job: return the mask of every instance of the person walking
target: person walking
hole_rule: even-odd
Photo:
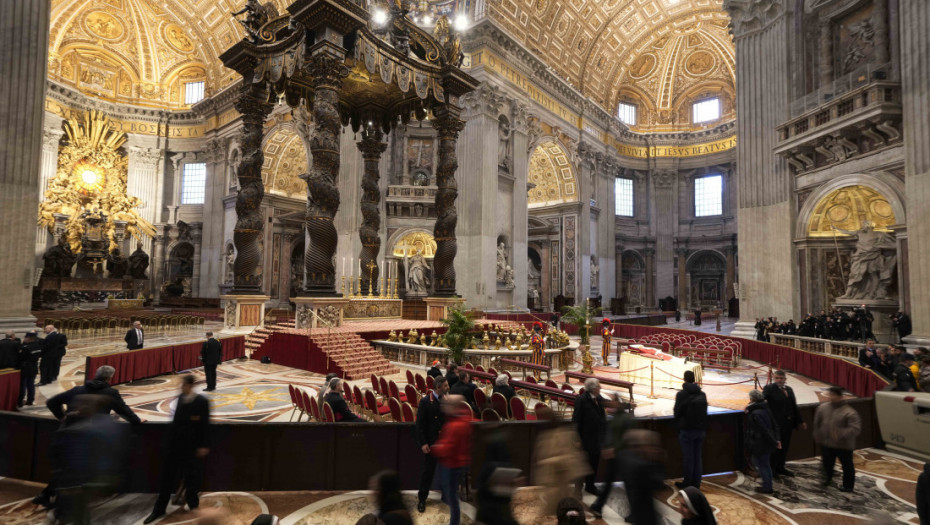
[[[774,417],[766,402],[764,394],[758,390],[750,390],[749,395],[750,403],[745,410],[748,419],[747,432],[747,448],[755,468],[762,478],[762,486],[756,488],[756,492],[764,494],[773,494],[773,474],[770,455],[775,451],[782,448],[782,444],[779,440],[780,432]]]
[[[624,438],[628,451],[625,457],[625,473],[624,482],[630,507],[630,514],[624,520],[635,525],[658,525],[664,522],[657,511],[654,500],[659,491],[664,489],[665,472],[664,468],[665,454],[659,434],[653,431],[638,429],[633,429],[628,431]]]
[[[829,401],[822,404],[816,409],[813,426],[814,439],[822,447],[823,487],[831,485],[836,459],[840,460],[843,471],[843,483],[839,490],[843,492],[853,492],[855,481],[855,469],[852,456],[856,440],[862,430],[861,419],[857,412],[843,399],[842,388],[831,386],[828,390]]]
[[[194,392],[193,387],[195,380],[194,375],[185,375],[182,379],[182,394],[177,398],[174,416],[168,431],[168,436],[163,449],[163,461],[159,484],[159,494],[152,512],[142,523],[149,524],[165,515],[170,498],[176,487],[176,478],[180,475],[183,479],[185,497],[188,507],[192,510],[199,507],[199,490],[202,482],[204,458],[209,454],[210,407],[208,398]]]
[[[458,498],[458,489],[460,476],[471,462],[472,436],[471,420],[472,416],[470,409],[461,405],[464,400],[461,396],[449,395],[443,401],[443,410],[446,419],[439,438],[431,448],[431,454],[435,456],[440,466],[440,481],[442,496],[442,501],[450,507],[450,516],[449,525],[460,525],[460,506]]]
[[[595,482],[606,430],[606,414],[603,402],[600,398],[600,382],[595,378],[587,378],[584,384],[585,392],[576,399],[572,419],[581,440],[582,448],[587,455],[591,471],[585,479],[584,486],[585,491],[594,495],[599,495]]]
[[[206,332],[207,341],[203,343],[201,351],[200,358],[204,366],[204,371],[206,378],[207,387],[204,391],[214,391],[216,388],[216,370],[218,365],[222,360],[222,343],[213,337],[213,332]]]
[[[675,486],[680,489],[690,486],[700,488],[702,473],[702,446],[706,435],[707,419],[707,402],[706,395],[696,383],[693,371],[687,369],[684,373],[682,390],[677,393],[673,412],[679,431],[679,440],[682,448],[684,477],[682,482],[676,482]]]
[[[621,468],[628,461],[624,456],[626,444],[624,438],[628,430],[632,429],[632,418],[619,400],[619,396],[615,392],[613,401],[619,405],[614,416],[610,421],[607,433],[607,446],[602,453],[608,461],[608,472],[605,485],[594,503],[590,506],[590,510],[595,517],[600,518],[603,507],[606,503],[615,482],[623,478]]]
[[[29,406],[33,405],[35,397],[35,379],[39,370],[39,360],[43,350],[42,344],[38,339],[35,331],[30,331],[25,334],[24,342],[20,348],[19,360],[21,371],[21,385],[18,402],[19,407],[25,405]]]
[[[401,483],[399,475],[393,471],[382,471],[369,479],[369,487],[373,492],[378,511],[377,518],[385,525],[413,525],[413,521],[404,503],[401,491]]]
[[[419,401],[416,417],[415,430],[415,438],[423,454],[423,463],[418,494],[417,511],[423,513],[426,508],[426,501],[432,485],[436,467],[436,457],[429,452],[438,439],[444,422],[444,416],[442,408],[442,400],[449,390],[448,383],[444,377],[438,376],[434,381],[433,389]]]
[[[915,498],[920,525],[930,525],[930,462],[924,464],[922,473],[918,477],[915,494]]]
[[[713,510],[704,494],[698,489],[693,487],[689,487],[682,490],[678,493],[678,511],[682,516],[681,525],[718,525]]]
[[[140,321],[134,321],[132,327],[127,332],[124,339],[127,345],[127,349],[130,350],[142,349],[144,342],[144,330]]]
[[[778,370],[773,373],[773,383],[765,386],[762,392],[779,430],[779,440],[782,446],[774,451],[771,455],[771,465],[774,477],[784,476],[793,477],[793,473],[786,468],[786,457],[791,443],[792,435],[795,429],[807,430],[807,424],[802,420],[793,389],[786,384],[787,380],[786,372]]]

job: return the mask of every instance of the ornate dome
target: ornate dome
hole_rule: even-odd
[[[287,125],[283,125],[276,128],[269,133],[263,146],[264,160],[262,167],[262,177],[266,192],[293,198],[306,199],[307,191],[307,183],[298,176],[308,171],[308,157],[306,148],[300,136]]]
[[[529,207],[538,207],[568,202],[578,201],[577,185],[573,169],[565,150],[554,141],[546,141],[539,145],[530,156],[529,165],[528,182],[536,186],[528,191],[528,201]]]

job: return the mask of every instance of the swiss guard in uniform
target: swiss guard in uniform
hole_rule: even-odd
[[[545,340],[541,332],[542,330],[542,324],[539,322],[534,322],[533,327],[533,332],[529,340],[529,347],[532,352],[532,363],[540,365],[545,365]]]
[[[605,317],[602,321],[602,336],[603,340],[602,351],[602,358],[604,366],[608,364],[608,359],[611,349],[612,331],[610,319]]]

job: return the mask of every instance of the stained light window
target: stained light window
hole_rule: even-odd
[[[194,104],[200,101],[204,98],[204,81],[200,81],[198,82],[189,82],[185,83],[185,104],[188,105]]]
[[[617,178],[615,187],[616,197],[616,215],[627,217],[634,217],[634,196],[633,183],[632,179],[621,178]]]
[[[618,109],[618,118],[625,124],[631,126],[636,126],[636,115],[637,105],[620,102]]]
[[[720,98],[711,98],[694,103],[693,108],[693,122],[697,124],[716,120],[720,118]]]
[[[722,215],[722,202],[723,192],[721,175],[711,175],[695,179],[694,193],[695,205],[695,217]]]
[[[181,204],[204,204],[205,198],[206,172],[206,163],[188,163],[183,166],[182,181]]]

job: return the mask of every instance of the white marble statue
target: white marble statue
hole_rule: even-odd
[[[592,290],[597,290],[599,281],[599,267],[596,256],[592,255],[590,258],[590,285]]]
[[[230,244],[227,248],[227,252],[225,255],[225,284],[232,284],[234,281],[234,268],[235,260],[236,256],[234,247]]]
[[[507,274],[508,262],[505,244],[500,242],[497,249],[497,269],[496,273],[498,283],[507,283]]]
[[[514,288],[515,286],[514,273],[512,267],[508,265],[505,269],[505,277],[503,281],[506,287],[510,288]]]
[[[508,173],[510,170],[511,159],[510,150],[512,130],[507,121],[502,118],[499,122],[499,151],[498,166],[507,168]]]
[[[429,277],[428,279],[429,267],[425,258],[422,254],[422,250],[418,250],[412,257],[408,256],[408,249],[405,245],[404,250],[404,261],[405,273],[407,277],[407,291],[408,295],[418,296],[427,295],[429,284]]]
[[[888,292],[896,265],[896,252],[897,246],[893,237],[887,233],[876,231],[869,222],[863,221],[862,227],[857,231],[849,231],[834,227],[835,231],[857,237],[856,249],[850,259],[850,271],[847,279],[846,294],[837,299],[889,299]]]

